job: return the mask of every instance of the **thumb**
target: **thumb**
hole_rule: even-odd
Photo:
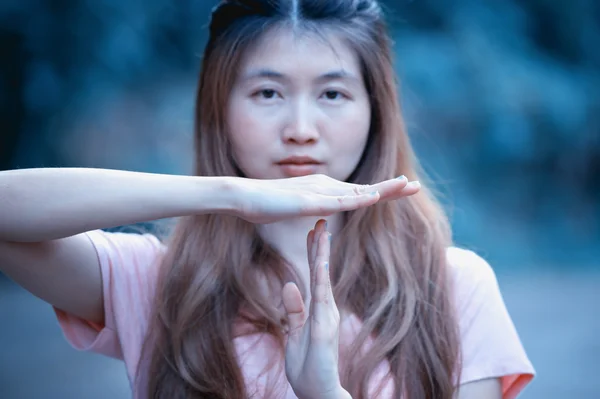
[[[289,329],[289,336],[299,336],[301,329],[306,321],[306,313],[304,303],[300,292],[296,284],[289,282],[283,288],[282,296],[283,300],[283,304],[288,317]]]

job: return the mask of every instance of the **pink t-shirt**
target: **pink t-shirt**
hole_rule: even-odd
[[[143,392],[135,387],[145,387],[145,380],[133,381],[141,355],[141,348],[147,328],[152,296],[154,292],[158,264],[165,250],[164,246],[155,236],[120,233],[109,233],[98,230],[86,233],[96,248],[100,263],[103,280],[105,326],[98,326],[55,308],[61,327],[68,341],[77,349],[90,351],[123,360],[135,398],[144,398]],[[455,301],[458,310],[463,360],[460,384],[492,377],[501,377],[504,399],[514,399],[533,378],[534,370],[525,352],[503,301],[494,272],[487,262],[473,252],[453,247],[448,250],[450,269],[456,286]],[[274,367],[270,373],[261,373],[267,365],[268,357],[265,353],[274,353],[275,343],[267,336],[254,335],[238,337],[234,341],[249,393],[255,393],[254,398],[263,398],[264,387],[276,382],[278,389],[276,399],[297,399],[286,379],[283,367]],[[340,345],[351,341],[362,324],[357,317],[350,316],[342,320],[340,327]],[[376,388],[389,369],[387,362],[382,362],[370,381],[371,391]],[[379,398],[392,398],[393,382],[388,382]]]

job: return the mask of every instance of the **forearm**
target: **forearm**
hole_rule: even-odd
[[[180,176],[101,169],[75,168],[43,168],[6,171],[0,173],[0,240],[20,242],[35,242],[61,238],[91,230],[147,221],[203,213],[229,212],[234,208],[235,195],[233,191],[232,178]]]

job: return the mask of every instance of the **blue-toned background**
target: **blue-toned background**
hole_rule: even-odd
[[[600,398],[600,293],[600,3],[595,1],[507,0],[403,1],[386,1],[388,18],[393,33],[405,115],[414,145],[442,195],[452,220],[457,243],[480,252],[496,269],[505,300],[538,374],[522,398]],[[0,169],[48,166],[86,166],[186,174],[190,167],[193,108],[196,80],[212,1],[170,0],[141,1],[89,0],[76,2],[4,0],[0,5]],[[129,392],[123,366],[117,362],[70,349],[63,340],[49,307],[0,276],[0,398],[128,398]]]

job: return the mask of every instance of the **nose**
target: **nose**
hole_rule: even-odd
[[[283,141],[290,144],[313,144],[317,142],[319,138],[319,134],[315,118],[315,113],[309,101],[303,100],[299,100],[290,105],[289,115],[283,129],[282,135],[283,137]]]

